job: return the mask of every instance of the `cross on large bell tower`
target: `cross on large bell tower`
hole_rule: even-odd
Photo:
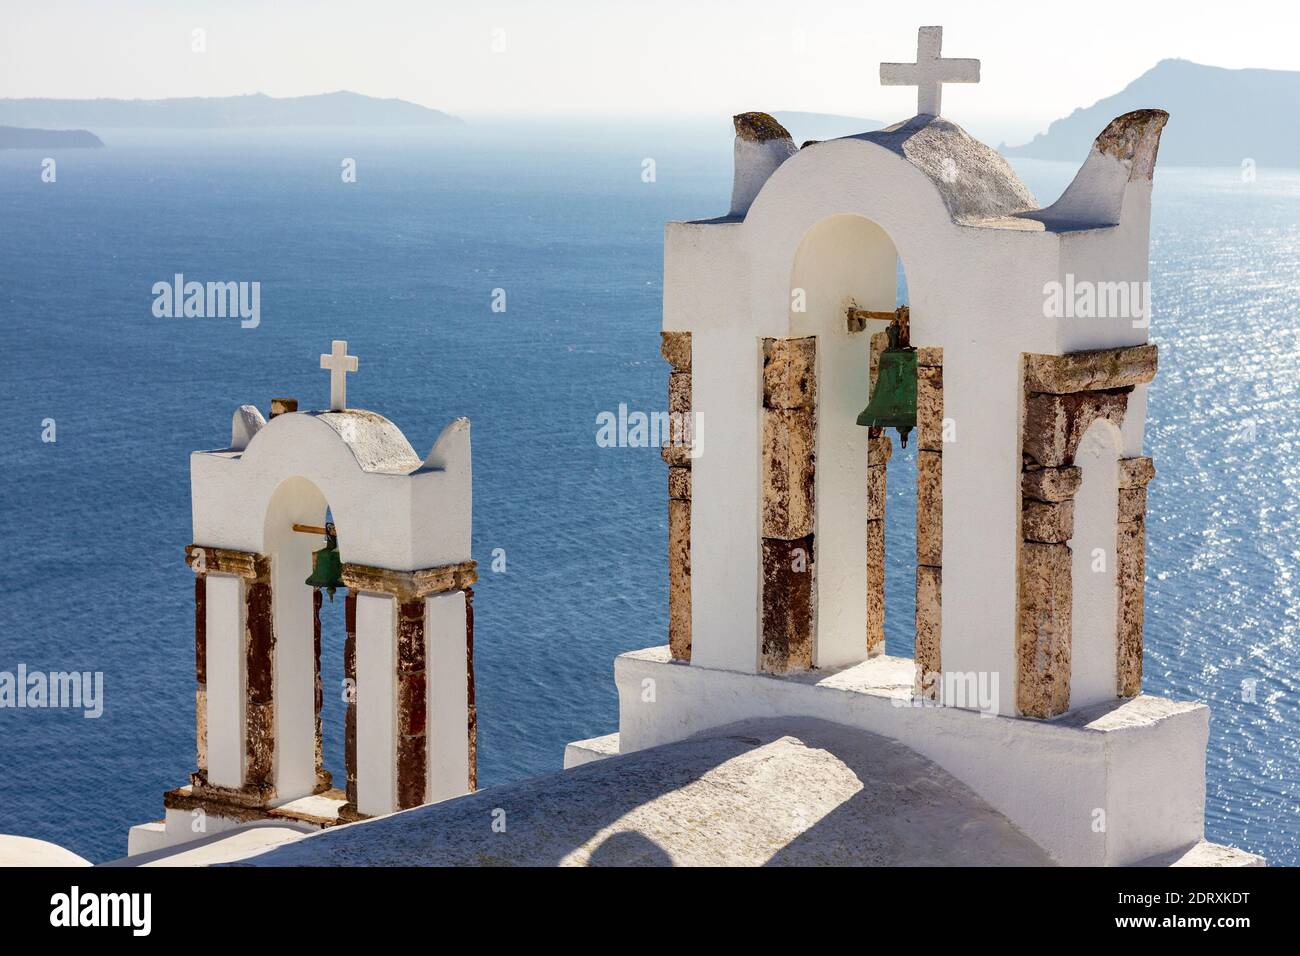
[[[942,84],[946,82],[978,83],[980,78],[980,60],[974,59],[942,58],[941,53],[943,28],[939,26],[921,26],[919,31],[916,63],[880,63],[880,77],[882,85],[914,85],[918,87],[918,115],[940,116]]]

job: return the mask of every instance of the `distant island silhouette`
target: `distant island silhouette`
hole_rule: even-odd
[[[0,149],[17,148],[101,148],[105,145],[96,135],[84,129],[64,130],[26,128],[9,126],[0,126]]]
[[[359,127],[432,127],[461,125],[464,120],[447,113],[395,98],[375,98],[347,91],[288,98],[270,97],[260,93],[228,97],[194,97],[151,100],[97,99],[0,99],[0,124],[42,129],[100,128],[212,128],[334,126]]]
[[[1300,72],[1258,69],[1226,69],[1166,58],[1118,93],[1056,121],[1026,145],[1000,148],[1008,156],[1083,162],[1096,135],[1115,117],[1134,109],[1157,106],[1171,114],[1160,144],[1160,165],[1239,165],[1247,158],[1259,164],[1300,167],[1300,126],[1291,120],[1300,104]]]

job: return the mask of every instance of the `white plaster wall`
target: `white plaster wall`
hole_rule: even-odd
[[[1129,319],[1087,323],[1044,316],[1045,286],[1070,272],[1091,281],[1146,280],[1150,187],[1143,182],[1127,184],[1122,198],[1123,220],[1119,227],[1054,233],[1030,221],[1002,223],[1002,227],[955,224],[932,180],[896,152],[850,137],[802,150],[774,170],[742,222],[671,223],[666,232],[664,329],[693,332],[693,402],[705,419],[710,445],[693,472],[692,544],[693,664],[756,671],[759,645],[759,447],[761,403],[758,341],[765,336],[798,335],[799,324],[790,312],[790,278],[801,244],[817,224],[847,214],[873,221],[892,240],[907,275],[914,344],[944,348],[945,416],[953,420],[957,437],[944,448],[944,537],[941,652],[944,671],[997,673],[1002,713],[1014,713],[1020,474],[1021,355],[1138,344],[1146,337]],[[1140,454],[1146,390],[1138,389],[1123,433],[1126,455]],[[826,548],[818,537],[818,573],[858,561],[841,541]],[[832,612],[819,592],[819,615]]]
[[[944,671],[997,672],[1002,712],[1014,712],[1014,655],[1019,499],[1020,354],[1027,351],[1050,351],[1055,344],[1055,328],[1042,320],[1041,288],[1058,265],[1055,235],[1039,231],[985,229],[954,224],[931,180],[899,156],[866,142],[851,139],[822,144],[791,159],[775,172],[744,221],[750,250],[751,308],[760,334],[790,334],[780,326],[788,321],[788,268],[809,228],[835,215],[854,214],[873,220],[892,240],[907,275],[913,344],[944,348],[945,415],[955,421],[956,439],[944,448],[944,561],[941,653]],[[852,560],[819,547],[819,563]]]
[[[275,729],[274,774],[277,801],[291,800],[312,793],[315,788],[315,658],[313,616],[313,590],[304,583],[311,570],[311,552],[324,546],[324,537],[293,532],[293,523],[323,525],[326,512],[326,500],[310,481],[296,477],[285,480],[274,492],[265,517],[264,544],[271,559],[275,643],[274,660],[274,713]]]
[[[1082,481],[1074,503],[1074,535],[1069,544],[1072,550],[1072,587],[1073,597],[1071,635],[1072,658],[1069,704],[1071,710],[1114,699],[1117,695],[1117,602],[1116,554],[1120,433],[1111,423],[1099,420],[1089,427],[1079,444],[1074,463],[1081,468]],[[1093,556],[1099,550],[1103,564]]]
[[[426,738],[428,750],[427,802],[435,802],[469,793],[468,725],[468,672],[466,594],[461,590],[428,596],[425,601],[426,669]]]
[[[207,574],[205,603],[206,641],[208,782],[214,786],[238,789],[243,785],[246,715],[246,673],[244,580],[235,575]]]
[[[790,311],[790,336],[817,336],[817,410],[815,556],[815,628],[814,663],[817,667],[835,667],[865,659],[867,619],[867,428],[855,424],[870,395],[870,336],[888,323],[877,323],[862,332],[849,333],[845,312],[850,306],[874,310],[894,310],[897,297],[897,252],[883,229],[865,218],[845,215],[823,220],[804,237],[794,258],[790,288],[804,290],[806,312]]]
[[[356,613],[357,729],[357,808],[360,813],[374,815],[390,813],[396,810],[396,601],[390,596],[362,592],[358,595]]]
[[[692,406],[705,431],[704,451],[692,463],[692,502],[708,502],[707,507],[693,505],[691,528],[692,578],[692,660],[706,665],[748,671],[757,670],[759,653],[755,638],[758,629],[759,559],[759,422],[754,410],[761,407],[761,349],[748,318],[747,263],[740,242],[742,223],[668,223],[665,232],[664,329],[692,331]],[[737,417],[736,408],[746,409],[745,417]]]
[[[300,476],[311,480],[330,503],[339,533],[342,560],[398,570],[415,570],[468,560],[470,552],[471,491],[469,425],[463,418],[448,425],[423,464],[390,422],[369,413],[347,413],[346,437],[316,414],[294,413],[276,416],[256,433],[244,451],[195,452],[190,458],[195,543],[258,553],[267,551],[264,518],[272,496],[284,480]],[[387,474],[384,453],[410,472]]]
[[[811,716],[890,737],[942,766],[1008,818],[1063,865],[1129,865],[1158,853],[1189,847],[1204,836],[1204,761],[1209,712],[1205,706],[1146,696],[1052,722],[1000,716],[988,717],[958,708],[899,706],[911,693],[911,661],[880,656],[839,672],[786,678],[723,671],[671,663],[666,647],[623,654],[614,663],[620,702],[619,742],[621,754],[680,740],[700,732],[754,717]],[[654,681],[655,701],[643,700],[644,681]],[[1093,829],[1098,810],[1105,813],[1105,829]]]

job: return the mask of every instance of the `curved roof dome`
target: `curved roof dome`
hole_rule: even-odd
[[[928,176],[937,188],[953,220],[962,224],[979,224],[1036,210],[1040,207],[1032,194],[1005,159],[995,150],[969,135],[959,126],[941,117],[917,116],[881,130],[843,137],[872,143],[894,152]]]

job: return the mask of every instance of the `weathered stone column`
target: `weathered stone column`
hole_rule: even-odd
[[[192,545],[186,547],[186,562],[196,574],[196,700],[197,768],[191,780],[196,796],[212,796],[247,806],[263,806],[273,798],[274,721],[273,676],[275,638],[271,610],[270,559],[266,555]]]
[[[892,443],[887,434],[868,438],[868,461],[867,478],[868,490],[867,551],[867,650],[869,658],[885,652],[885,597],[884,593],[885,567],[885,517],[887,497],[887,464],[892,454]]]
[[[1065,712],[1070,708],[1073,597],[1071,540],[1074,522],[1074,499],[1082,477],[1074,461],[1080,440],[1094,422],[1103,418],[1122,428],[1132,387],[1152,381],[1157,367],[1157,348],[1152,344],[1125,348],[1078,352],[1060,356],[1026,354],[1024,366],[1025,398],[1023,417],[1021,492],[1022,496],[1017,647],[1017,705],[1022,715],[1047,719]],[[1117,585],[1121,591],[1117,625],[1119,652],[1117,686],[1132,687],[1132,637],[1125,638],[1125,627],[1132,628],[1132,610],[1125,607],[1125,595],[1132,595],[1134,567],[1133,529],[1124,532],[1125,501],[1132,509],[1135,499],[1120,492],[1120,535],[1117,544]]]
[[[1117,583],[1119,591],[1117,633],[1117,695],[1123,697],[1133,697],[1141,693],[1143,658],[1145,555],[1145,520],[1148,484],[1155,474],[1154,464],[1149,457],[1121,458],[1119,474],[1119,506],[1116,555]]]
[[[937,701],[941,684],[935,676],[941,674],[941,606],[943,507],[942,464],[943,442],[943,353],[940,347],[918,347],[917,416],[916,585],[915,632],[915,672],[914,693]]]
[[[816,338],[763,339],[762,482],[762,597],[760,670],[773,673],[803,670],[813,666],[813,587],[815,563],[814,520],[816,408]]]
[[[668,466],[668,490],[669,646],[673,659],[689,661],[691,656],[691,585],[690,562],[691,470],[690,426],[692,409],[691,388],[691,332],[661,332],[661,354],[670,364],[669,391],[670,442],[662,446],[661,453]]]
[[[198,775],[206,779],[207,773],[207,731],[206,622],[206,574],[195,573],[195,633],[196,679],[195,707],[196,721],[196,766]]]
[[[471,703],[470,618],[467,590],[477,577],[473,561],[407,573],[347,563],[343,567],[343,582],[357,594],[356,630],[349,635],[355,646],[357,718],[350,736],[355,750],[356,792],[340,815],[349,819],[389,812],[468,792],[474,784],[475,721]]]
[[[322,712],[323,704],[323,685],[321,671],[321,625],[320,614],[322,606],[322,595],[320,589],[314,589],[313,598],[314,691],[315,770],[316,776],[316,792],[321,794],[332,787],[332,775],[324,769]]]
[[[350,588],[345,598],[344,674],[346,697],[345,726],[345,791],[348,805],[355,812],[357,796],[357,719],[356,696],[357,680],[356,657],[357,596]]]

